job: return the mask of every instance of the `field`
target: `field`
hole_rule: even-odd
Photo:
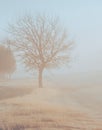
[[[0,86],[0,130],[102,130],[102,112],[101,107],[102,109],[101,100],[101,93],[102,91],[100,86],[96,88],[95,85],[92,89],[92,87],[79,88],[64,87],[62,88],[58,86],[52,86],[49,82],[49,85],[42,88],[41,89],[37,88],[37,86],[36,82],[29,80],[30,81],[25,80],[21,81],[19,80],[15,80],[13,81],[2,81]]]

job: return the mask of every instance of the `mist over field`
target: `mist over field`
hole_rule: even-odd
[[[102,12],[102,1],[98,0],[54,0],[31,0],[27,1],[23,0],[4,0],[0,2],[0,14],[1,18],[0,23],[0,130],[102,130],[102,35],[102,20],[101,16]]]
[[[102,109],[102,103],[101,105],[102,99],[102,85],[101,74],[99,71],[98,73],[92,74],[86,73],[82,76],[77,73],[73,75],[69,74],[65,76],[61,75],[57,76],[55,76],[52,78],[47,78],[48,80],[44,79],[44,87],[40,89],[38,87],[38,82],[36,79],[30,78],[20,79],[2,80],[0,90],[0,101],[1,117],[2,115],[1,122],[2,122],[2,119],[7,122],[9,128],[11,128],[15,129],[16,127],[19,129],[27,128],[31,129],[32,126],[34,128],[32,129],[40,128],[41,130],[50,128],[53,129],[55,128],[55,123],[57,123],[56,126],[56,130],[60,128],[61,129],[83,129],[83,128],[87,130],[95,129],[99,129],[101,130],[102,124],[101,125],[102,119],[102,115],[101,117]],[[11,120],[15,119],[15,123],[14,121],[8,121],[7,114]],[[5,128],[6,127],[3,122],[1,126]],[[18,110],[21,110],[19,111],[20,115],[18,114]],[[31,116],[31,114],[33,116],[33,120]],[[23,117],[25,120],[23,121],[22,122]],[[25,117],[24,118],[23,115],[24,113]],[[28,119],[30,120],[28,124]],[[45,120],[45,123],[42,121]],[[15,117],[12,115],[16,115]],[[53,122],[50,120],[54,120]]]

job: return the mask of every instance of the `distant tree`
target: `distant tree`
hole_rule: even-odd
[[[7,48],[4,46],[0,45],[0,74],[1,76],[8,75],[10,76],[15,70],[16,68],[16,62],[14,58],[14,56],[11,50],[9,49],[11,48]]]
[[[52,18],[44,16],[39,15],[33,19],[34,18],[30,16],[26,16],[19,20],[16,24],[12,25],[10,25],[10,33],[12,37],[13,42],[11,42],[11,44],[19,54],[21,56],[22,60],[26,67],[29,71],[33,71],[34,69],[38,70],[38,75],[39,87],[42,87],[43,85],[42,80],[42,76],[44,69],[53,68],[60,66],[60,65],[68,63],[70,61],[70,57],[69,53],[71,48],[73,44],[73,42],[69,40],[69,37],[66,32],[64,28],[60,26],[58,21],[56,18]]]

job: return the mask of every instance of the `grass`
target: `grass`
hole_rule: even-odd
[[[95,120],[95,118],[92,118],[89,113],[84,112],[78,109],[70,107],[66,107],[53,104],[46,102],[44,98],[42,97],[45,96],[45,92],[43,96],[43,89],[38,92],[41,93],[37,96],[33,95],[34,93],[20,97],[14,97],[11,99],[0,100],[0,130],[102,130],[102,120]],[[42,98],[42,101],[39,96],[40,94]],[[19,93],[20,89],[19,88],[17,93]],[[40,99],[38,101],[36,98],[36,97]],[[13,92],[12,90],[11,93]]]
[[[46,104],[41,103],[35,104],[37,103],[29,104],[23,104],[23,102],[19,104],[20,103],[14,103],[15,100],[11,100],[14,101],[11,103],[3,101],[0,105],[1,108],[3,105],[3,109],[1,109],[0,114],[0,130],[101,130],[102,126],[102,124],[98,122],[96,122],[91,118],[90,118],[88,114],[77,111],[76,111],[73,109],[68,109],[61,108],[54,106],[50,106]]]

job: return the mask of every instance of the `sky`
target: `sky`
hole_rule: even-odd
[[[68,31],[71,37],[75,42],[75,46],[72,52],[72,60],[69,68],[61,68],[60,70],[56,70],[60,73],[66,73],[81,72],[79,73],[85,72],[89,72],[102,71],[102,20],[102,0],[0,0],[0,37],[1,39],[6,36],[6,29],[8,28],[8,24],[11,23],[11,24],[15,22],[18,18],[24,15],[29,13],[35,16],[35,15],[39,13],[54,16],[58,16],[62,24]],[[23,75],[24,74],[23,69],[19,63],[18,70],[16,71],[16,75],[19,74]]]

